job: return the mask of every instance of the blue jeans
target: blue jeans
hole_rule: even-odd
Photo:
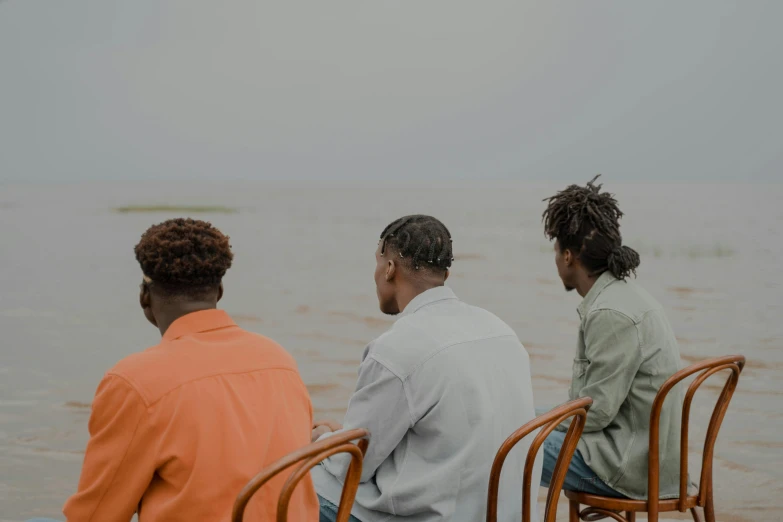
[[[574,454],[568,469],[563,487],[564,490],[578,491],[596,495],[625,498],[625,496],[611,488],[596,475],[585,462],[578,450]],[[553,474],[559,453],[564,441],[566,433],[558,431],[553,431],[544,442],[544,460],[541,487],[549,487]]]
[[[336,520],[338,508],[336,505],[324,498],[319,495],[320,513],[319,522],[335,522]],[[349,522],[362,522],[352,515],[349,519]]]

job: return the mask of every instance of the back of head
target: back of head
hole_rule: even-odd
[[[449,269],[453,260],[451,236],[445,225],[434,217],[423,215],[409,215],[398,219],[389,224],[381,234],[376,253],[376,264],[374,277],[380,308],[385,314],[394,315],[401,313],[416,296],[435,287],[443,286],[449,274]]]
[[[543,214],[545,233],[550,239],[556,239],[561,251],[570,250],[590,274],[596,275],[608,270],[619,279],[624,279],[633,274],[640,263],[639,255],[635,250],[623,245],[619,221],[623,215],[613,194],[601,191],[602,185],[595,183],[599,175],[584,186],[572,185],[545,200],[549,204]]]
[[[191,219],[178,218],[169,220],[151,227],[144,233],[135,248],[135,254],[147,282],[157,292],[171,298],[189,300],[198,300],[217,291],[226,272],[230,268],[233,257],[228,237],[207,222]]]
[[[381,234],[380,238],[381,242],[380,251],[382,255],[389,251],[396,255],[409,271],[420,272],[424,275],[435,273],[443,274],[450,268],[453,261],[452,244],[451,234],[444,224],[434,217],[425,215],[410,215],[398,219],[388,225]]]

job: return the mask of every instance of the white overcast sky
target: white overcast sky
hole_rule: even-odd
[[[693,180],[777,181],[783,179],[783,29],[783,0],[540,1],[402,1],[122,0],[0,0],[0,182],[110,180],[314,179],[445,180],[457,179],[582,180],[599,171],[615,181]]]

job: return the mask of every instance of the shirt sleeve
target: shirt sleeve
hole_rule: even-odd
[[[352,429],[365,428],[370,432],[370,443],[363,462],[361,483],[369,481],[375,474],[380,465],[389,457],[412,425],[412,419],[402,380],[374,358],[367,356],[360,366],[357,387],[350,400],[344,421],[343,431]],[[326,460],[322,463],[325,469],[342,482],[346,474],[350,459],[349,455],[337,455]]]
[[[122,522],[131,520],[153,476],[155,469],[155,455],[149,439],[150,433],[146,406],[139,393],[121,377],[109,374],[101,382],[94,398],[89,425],[90,438],[87,447],[77,493],[68,500],[63,510],[67,520],[73,522],[107,521]]]
[[[619,312],[612,310],[599,310],[589,314],[584,328],[585,344],[585,356],[589,361],[584,378],[586,382],[578,394],[579,397],[590,397],[594,400],[587,416],[584,432],[600,431],[607,427],[615,417],[628,394],[633,381],[642,363],[640,343],[636,326],[630,318]]]

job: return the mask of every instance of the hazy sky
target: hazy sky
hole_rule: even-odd
[[[583,180],[598,171],[613,180],[783,180],[783,0],[596,1],[322,1],[314,2],[243,0],[0,0],[0,182],[29,181],[232,179],[372,179],[441,180],[481,178]]]

